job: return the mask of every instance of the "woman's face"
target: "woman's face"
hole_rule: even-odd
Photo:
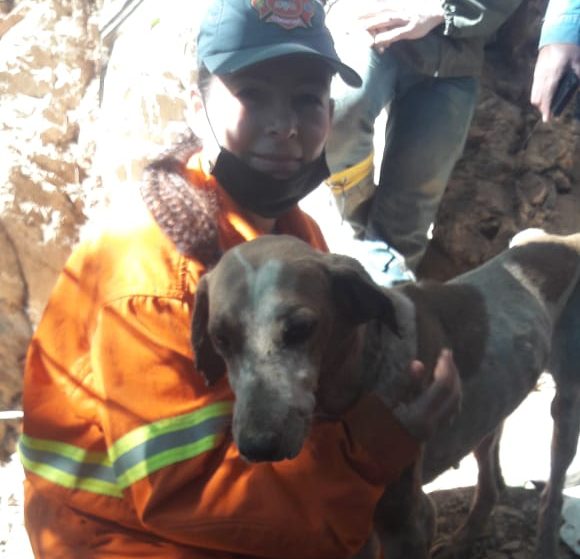
[[[280,179],[287,178],[301,170],[303,166],[315,160],[323,151],[330,129],[332,114],[332,103],[330,99],[331,68],[322,61],[303,55],[292,55],[260,63],[230,75],[219,78],[213,76],[205,100],[207,114],[214,133],[219,144],[230,151],[253,168]]]

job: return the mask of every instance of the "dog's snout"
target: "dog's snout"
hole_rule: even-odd
[[[246,436],[241,438],[238,442],[238,448],[241,455],[247,460],[253,462],[278,461],[285,458],[281,450],[281,446],[279,438],[275,433],[259,433],[250,437]]]

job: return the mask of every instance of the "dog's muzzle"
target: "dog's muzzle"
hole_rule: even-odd
[[[240,453],[243,458],[250,462],[274,462],[294,458],[299,452],[291,452],[284,447],[281,437],[273,433],[260,433],[253,436],[241,436],[237,444]]]

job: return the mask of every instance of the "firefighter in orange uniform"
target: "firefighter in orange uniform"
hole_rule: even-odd
[[[124,220],[76,248],[61,274],[30,346],[25,370],[24,429],[19,451],[25,470],[25,522],[37,559],[103,559],[107,558],[210,559],[243,558],[288,559],[347,559],[361,548],[372,530],[373,509],[387,482],[415,459],[419,443],[386,412],[382,426],[393,451],[393,466],[380,483],[365,475],[357,445],[342,421],[315,424],[302,452],[295,460],[251,465],[240,458],[229,431],[233,396],[226,379],[209,389],[195,369],[190,346],[190,323],[197,281],[227,248],[270,232],[296,235],[320,250],[327,249],[317,225],[297,208],[297,202],[329,175],[323,152],[333,115],[329,81],[335,72],[354,87],[360,83],[358,75],[337,58],[319,1],[214,0],[199,34],[200,90],[196,95],[221,150],[216,155],[190,135],[147,167],[138,202],[126,208]],[[457,374],[451,361],[443,364],[447,378]]]

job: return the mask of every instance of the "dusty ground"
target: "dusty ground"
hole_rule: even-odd
[[[535,489],[519,487],[508,487],[499,504],[495,510],[485,532],[465,559],[524,559],[531,558],[534,546],[537,506],[540,492]],[[450,535],[460,524],[467,514],[469,502],[473,491],[473,487],[435,491],[431,494],[436,503],[438,510],[438,528],[440,535]],[[572,559],[576,557],[570,548],[561,542],[560,547],[560,559]]]
[[[554,392],[552,378],[543,374],[537,388],[507,420],[500,446],[500,458],[504,476],[508,487],[494,511],[485,532],[466,559],[531,559],[535,538],[537,510],[540,492],[536,487],[548,478],[549,472],[552,423],[549,408]],[[448,536],[461,524],[467,513],[477,473],[475,461],[470,455],[462,461],[459,469],[446,472],[426,488],[435,500],[438,511],[438,529],[441,536]],[[560,548],[561,559],[571,559],[577,556],[562,542]],[[577,499],[580,495],[578,486],[564,490],[568,498]],[[580,468],[580,458],[578,454],[569,469],[569,473],[579,472]]]
[[[23,524],[22,505],[22,482],[23,476],[22,469],[16,457],[10,463],[0,468],[0,557],[4,559],[33,559]]]

